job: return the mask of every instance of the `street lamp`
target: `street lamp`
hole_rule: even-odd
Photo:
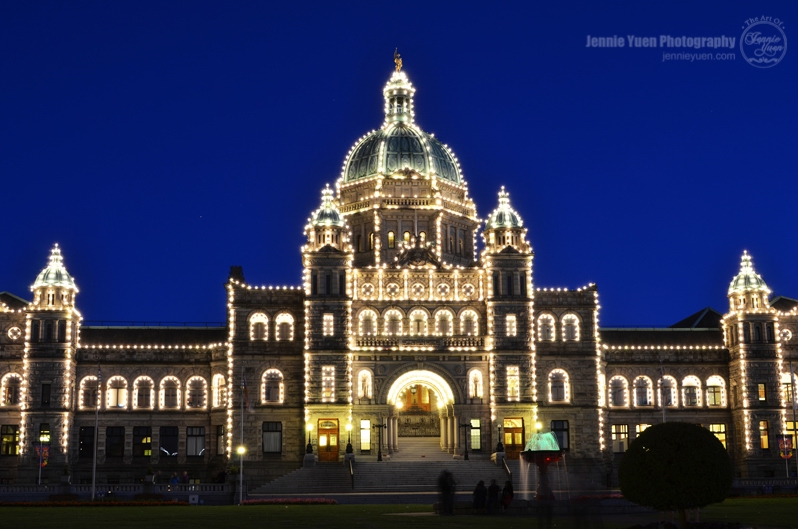
[[[352,454],[353,452],[353,448],[351,444],[351,436],[352,424],[347,422],[346,427],[346,428],[348,436],[348,441],[346,447],[346,451],[345,449],[346,454]]]
[[[306,429],[308,433],[308,437],[307,440],[308,440],[306,448],[306,454],[312,454],[313,452],[313,448],[311,440],[311,433],[313,429],[313,426],[311,422],[306,425]]]
[[[496,448],[496,452],[504,452],[504,446],[502,442],[502,427],[500,424],[498,427],[498,442]]]
[[[239,506],[243,501],[243,456],[246,451],[246,447],[242,445],[237,447],[237,452],[239,456]]]
[[[539,421],[538,420],[535,424],[536,431],[540,431],[543,427],[543,424]]]
[[[467,429],[473,427],[468,422],[464,424],[459,424],[460,428],[463,428],[464,432],[463,438],[464,446],[464,460],[469,460],[468,449],[467,450],[468,444],[468,431]]]

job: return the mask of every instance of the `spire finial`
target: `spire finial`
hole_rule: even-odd
[[[398,46],[395,50],[394,55],[394,60],[396,72],[400,72],[402,68],[402,60],[401,56],[398,52]]]

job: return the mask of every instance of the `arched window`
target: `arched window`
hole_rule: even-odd
[[[363,251],[362,242],[362,236],[363,235],[359,234],[356,237],[356,251],[359,253]]]
[[[713,407],[725,407],[727,403],[725,387],[725,381],[721,376],[713,375],[707,379],[706,386],[707,384],[706,397],[707,405]]]
[[[682,382],[682,401],[685,407],[699,407],[702,405],[701,400],[701,383],[698,377],[690,375],[684,378]]]
[[[268,318],[264,313],[258,312],[251,315],[249,319],[250,331],[250,341],[263,340],[268,340]]]
[[[106,391],[106,409],[123,409],[127,407],[127,382],[122,376],[114,376],[108,379]]]
[[[466,309],[460,315],[460,331],[462,335],[473,336],[478,335],[478,315],[476,311],[470,309]]]
[[[375,244],[375,236],[374,232],[370,232],[369,235],[369,250],[374,250]]]
[[[377,316],[376,312],[370,309],[365,309],[360,312],[358,319],[359,327],[359,335],[364,336],[374,336],[377,332]]]
[[[754,342],[758,343],[762,341],[762,338],[761,325],[757,323],[757,324],[754,325]]]
[[[562,325],[563,341],[579,341],[579,320],[577,316],[573,314],[567,314],[562,319]]]
[[[404,243],[409,244],[410,244],[411,239],[411,235],[409,231],[405,231],[403,234],[403,239]]]
[[[419,239],[421,248],[422,247],[424,247],[426,242],[426,233],[423,231],[422,230],[419,234]]]
[[[154,382],[149,376],[141,376],[134,380],[133,387],[133,409],[153,409],[153,394]]]
[[[277,331],[277,341],[293,341],[294,337],[294,319],[292,315],[288,313],[281,313],[275,318],[275,322]]]
[[[611,407],[624,407],[628,406],[628,381],[622,376],[618,375],[611,378],[609,382],[609,402]]]
[[[653,403],[653,385],[651,379],[645,376],[638,376],[634,381],[634,405],[637,407],[651,406]]]
[[[8,373],[0,381],[0,404],[3,406],[17,406],[20,402],[20,388],[22,379],[20,375],[13,373]]]
[[[667,407],[677,407],[678,403],[677,382],[673,377],[665,375],[659,382],[659,405]]]
[[[388,244],[388,248],[390,249],[394,249],[395,247],[395,234],[393,231],[389,231],[387,235]]]
[[[373,394],[372,385],[372,373],[367,370],[361,370],[358,374],[357,390],[357,394],[358,398],[364,399],[371,399]]]
[[[448,310],[439,310],[435,316],[435,325],[436,327],[435,334],[439,336],[451,336],[453,333],[453,322],[454,316],[452,312]]]
[[[479,369],[474,369],[469,373],[468,392],[470,398],[483,398],[483,378],[482,373]]]
[[[212,381],[212,406],[216,408],[225,406],[227,401],[226,382],[224,375],[220,374],[214,374]]]
[[[570,402],[569,376],[563,369],[555,369],[550,373],[548,378],[549,388],[549,403],[566,403]]]
[[[412,336],[427,336],[427,322],[428,316],[425,310],[419,309],[415,309],[409,314],[410,325],[409,334]]]
[[[400,336],[403,332],[402,319],[403,321],[402,313],[396,309],[390,309],[385,314],[385,334],[391,336]]]
[[[81,380],[79,388],[80,396],[79,407],[82,409],[95,409],[99,404],[98,385],[97,376],[86,376]]]
[[[539,341],[555,341],[555,320],[553,316],[545,313],[538,318],[538,337]]]
[[[207,409],[207,382],[202,376],[192,376],[187,383],[186,407],[193,409]]]
[[[282,373],[277,369],[272,368],[265,371],[262,377],[262,395],[261,402],[265,404],[272,404],[277,403],[282,404],[284,401],[284,378]]]
[[[178,379],[173,376],[168,376],[161,380],[160,385],[159,407],[162,409],[176,409],[180,407],[181,397],[181,385]]]

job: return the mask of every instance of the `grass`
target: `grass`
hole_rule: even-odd
[[[0,507],[0,517],[5,527],[57,527],[61,529],[84,529],[88,527],[109,527],[115,529],[140,529],[144,527],[227,527],[233,529],[263,529],[264,525],[294,527],[323,527],[327,529],[408,528],[480,528],[500,526],[504,529],[534,529],[545,527],[536,518],[528,516],[504,516],[500,517],[470,516],[438,517],[432,515],[431,505],[312,505],[308,506],[141,507],[111,507],[107,508],[59,507],[44,508]],[[739,498],[702,509],[701,521],[731,521],[754,527],[798,528],[798,498]],[[618,529],[657,520],[659,515],[646,515],[605,516],[603,527]],[[554,518],[552,528],[567,529],[579,527],[575,520]]]

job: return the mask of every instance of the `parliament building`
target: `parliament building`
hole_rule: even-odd
[[[264,287],[247,283],[242,267],[232,266],[226,284],[226,324],[215,327],[83,326],[77,285],[57,244],[27,293],[0,293],[0,483],[36,483],[55,483],[67,467],[74,483],[90,483],[96,452],[98,483],[137,483],[148,473],[188,472],[192,479],[211,481],[238,461],[237,447],[245,446],[248,481],[263,484],[303,465],[308,449],[319,462],[343,460],[348,443],[358,462],[401,452],[406,438],[424,438],[443,453],[489,459],[501,442],[508,459],[517,459],[533,432],[552,431],[565,451],[569,471],[600,487],[612,482],[624,449],[648,426],[665,421],[697,422],[715,434],[728,450],[738,477],[764,478],[785,475],[778,443],[795,436],[790,361],[798,366],[798,300],[773,296],[746,252],[729,287],[725,314],[706,308],[667,328],[601,328],[598,289],[593,283],[573,289],[545,288],[534,277],[533,250],[516,201],[501,187],[495,209],[480,220],[457,159],[447,145],[415,124],[413,85],[398,64],[384,88],[384,122],[357,141],[347,155],[339,181],[322,191],[320,207],[309,217],[301,254],[304,281],[295,287]]]

